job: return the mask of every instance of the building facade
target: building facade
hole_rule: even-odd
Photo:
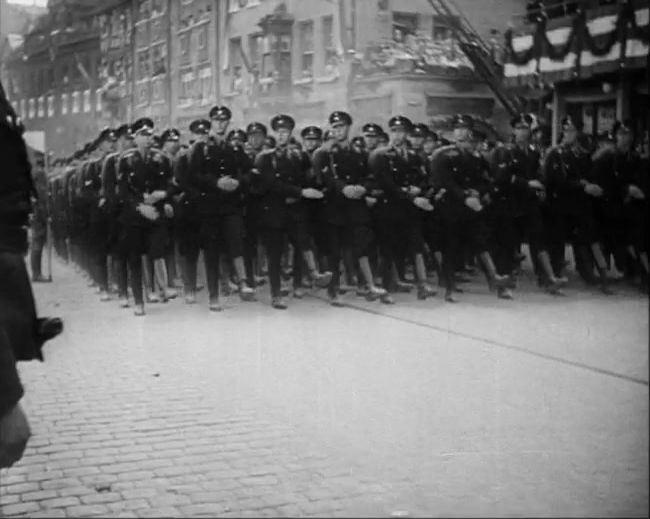
[[[101,59],[98,22],[93,13],[97,7],[91,1],[77,0],[71,3],[57,0],[50,2],[48,13],[38,20],[34,29],[25,36],[23,45],[12,52],[5,62],[12,81],[9,90],[12,102],[22,117],[28,130],[40,130],[45,132],[47,149],[56,151],[57,155],[70,154],[87,142],[101,126],[101,97],[98,78]]]
[[[134,81],[134,69],[133,65],[134,51],[134,3],[128,0],[114,0],[102,3],[96,14],[99,21],[101,61],[98,76],[100,87],[101,118],[104,125],[115,127],[123,122],[132,120]]]
[[[182,0],[171,2],[170,11],[172,35],[170,53],[171,71],[169,84],[171,99],[170,107],[171,111],[170,117],[173,124],[183,132],[187,131],[191,121],[200,117],[206,117],[209,110],[217,101],[218,56],[217,19],[217,3],[213,0]]]
[[[222,101],[232,107],[236,125],[254,119],[266,122],[276,113],[289,112],[303,124],[324,124],[329,112],[338,109],[348,110],[359,124],[370,119],[383,124],[393,114],[399,113],[420,121],[438,115],[466,111],[485,117],[493,116],[496,110],[494,96],[475,74],[470,64],[454,42],[452,26],[455,21],[438,17],[426,0],[406,2],[383,0],[229,0],[221,3],[220,21],[221,63],[219,69]],[[478,2],[466,0],[457,4],[464,10],[470,22],[486,40],[497,32],[503,32],[512,15],[524,13],[524,3],[516,0]]]
[[[170,9],[170,0],[136,0],[134,18],[134,59],[133,120],[142,117],[150,117],[157,127],[167,127],[170,122],[170,75],[169,44],[171,40]]]
[[[516,26],[509,37],[507,62],[505,68],[506,80],[510,86],[529,92],[536,90],[548,100],[554,143],[559,136],[559,119],[565,114],[569,114],[583,122],[585,134],[594,135],[610,130],[614,121],[629,118],[634,120],[638,135],[648,139],[648,113],[649,23],[649,9],[647,0],[614,1],[606,0],[583,0],[579,2],[556,2],[550,7],[530,10],[526,19]]]

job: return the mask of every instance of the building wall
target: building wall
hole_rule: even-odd
[[[116,127],[124,122],[132,120],[133,90],[133,80],[134,74],[133,59],[135,3],[129,0],[117,1],[106,5],[106,10],[99,14],[100,46],[102,59],[98,75],[98,80],[101,91],[102,105],[101,117],[102,125]]]
[[[11,74],[24,78],[21,84],[21,95],[11,100],[24,121],[27,130],[44,131],[46,135],[46,147],[57,156],[69,155],[95,137],[101,123],[101,105],[96,82],[98,64],[100,60],[99,39],[97,35],[78,40],[57,48],[56,54],[51,58],[48,51],[33,55],[24,63],[13,61],[10,65]],[[77,58],[85,68],[89,79],[85,78],[77,65]]]
[[[184,0],[171,3],[171,34],[170,67],[171,122],[185,134],[191,121],[198,118],[207,118],[209,110],[217,101],[217,76],[218,72],[217,37],[217,9],[215,0]]]
[[[233,109],[235,125],[240,126],[254,118],[265,123],[278,112],[289,112],[302,124],[325,124],[329,113],[337,109],[348,109],[356,118],[367,119],[368,115],[382,113],[383,123],[391,114],[402,113],[421,120],[431,112],[453,113],[467,107],[468,111],[489,116],[499,111],[487,87],[474,79],[401,76],[348,82],[349,60],[345,60],[332,70],[327,59],[342,48],[361,51],[371,43],[393,38],[393,24],[399,16],[413,18],[418,30],[432,36],[436,21],[427,0],[397,1],[343,0],[342,17],[338,11],[337,3],[318,0],[248,0],[242,8],[240,0],[222,1],[222,8],[220,68],[221,100]],[[265,16],[272,13],[282,3],[294,19],[291,36],[291,89],[266,96],[251,91],[250,77],[245,60],[256,62],[251,36],[262,31],[257,24]],[[457,1],[478,31],[486,35],[493,27],[503,31],[510,16],[524,9],[524,2],[513,0]],[[312,45],[302,39],[303,23],[312,22]],[[309,63],[308,55],[312,52],[312,75],[303,73],[303,62]],[[245,58],[239,56],[234,39],[239,39]],[[329,51],[326,37],[331,26],[332,38]],[[367,110],[374,106],[379,112]],[[330,27],[327,16],[334,22]],[[268,70],[262,70],[262,78]],[[455,99],[466,101],[451,102]]]
[[[182,0],[136,0],[134,7],[135,11],[134,38],[134,58],[133,119],[144,117],[150,117],[158,130],[170,125],[171,101],[169,84],[170,72],[169,47],[171,38],[170,13],[170,5]]]

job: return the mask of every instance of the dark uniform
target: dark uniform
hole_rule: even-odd
[[[108,300],[109,287],[108,282],[108,260],[110,241],[110,211],[103,196],[103,168],[106,158],[112,150],[110,150],[90,162],[86,171],[85,183],[89,183],[88,188],[90,219],[89,225],[90,229],[89,250],[91,257],[91,271],[93,279],[103,293],[103,300]],[[106,127],[99,135],[94,145],[101,145],[105,142],[114,143],[116,139],[115,131]]]
[[[131,276],[131,286],[136,304],[140,307],[144,304],[142,282],[142,256],[147,255],[153,259],[163,258],[167,242],[167,231],[164,219],[164,200],[153,204],[155,211],[150,211],[151,218],[145,217],[140,206],[145,205],[145,196],[158,190],[167,191],[171,180],[171,165],[168,158],[158,150],[151,148],[143,153],[136,147],[122,153],[118,165],[118,195],[123,204],[120,223],[122,228],[121,245],[128,258],[129,271]],[[153,129],[153,121],[144,117],[133,124],[133,132],[136,136],[139,131],[149,135]]]
[[[256,187],[251,178],[253,167],[248,169],[249,177],[247,181],[249,188],[248,195],[246,199],[244,223],[245,227],[245,233],[244,256],[248,285],[255,288],[257,284],[256,277],[256,260],[258,256],[258,246],[261,240],[260,232],[262,221],[262,201],[261,194],[256,191]],[[247,136],[259,134],[267,138],[267,129],[264,124],[257,122],[252,122],[247,127]],[[257,156],[263,149],[263,140],[261,146],[257,148],[250,147],[247,152],[250,165],[253,165]]]
[[[494,187],[491,196],[496,220],[493,229],[496,243],[495,262],[500,274],[510,275],[516,267],[516,258],[521,242],[526,242],[530,245],[531,259],[536,262],[539,254],[546,250],[540,206],[545,196],[545,190],[530,187],[530,181],[542,181],[540,152],[531,144],[521,144],[513,143],[496,149],[492,158]],[[529,115],[524,114],[511,120],[511,126],[523,125],[530,127],[532,120]]]
[[[197,266],[200,248],[199,238],[200,222],[197,205],[201,195],[200,191],[189,183],[190,175],[189,171],[191,155],[195,144],[191,147],[178,152],[173,165],[175,183],[180,191],[179,199],[176,205],[176,224],[178,231],[177,237],[179,252],[183,262],[183,279],[185,294],[189,303],[194,303],[194,296],[197,286]],[[211,123],[205,119],[200,119],[192,122],[189,128],[190,132],[195,135],[207,135]]]
[[[644,167],[641,157],[632,149],[630,141],[630,149],[625,149],[615,146],[596,153],[593,159],[593,167],[592,180],[603,189],[603,196],[595,201],[596,209],[596,218],[602,231],[604,246],[607,253],[614,255],[618,269],[629,274],[633,273],[635,265],[628,262],[628,252],[632,252],[637,260],[640,253],[647,252],[647,239],[645,229],[647,203],[645,199],[632,196],[635,188],[647,195],[647,171]],[[611,140],[615,139],[618,132],[632,133],[633,129],[628,122],[617,122],[611,133]]]
[[[330,253],[328,263],[332,267],[333,277],[328,290],[330,298],[337,298],[340,286],[340,263],[346,251],[350,251],[354,260],[368,256],[371,239],[370,220],[370,212],[365,197],[366,192],[371,188],[371,179],[369,174],[366,154],[353,148],[350,142],[337,142],[329,140],[315,152],[313,170],[321,175],[326,191],[324,214],[327,224],[328,248]],[[351,127],[352,121],[348,113],[342,112],[333,112],[329,119],[329,125],[344,124]],[[358,186],[362,188],[357,195],[348,196],[347,190],[350,186]],[[346,270],[350,269],[351,265],[346,265]]]
[[[244,183],[249,165],[248,158],[242,148],[236,149],[224,140],[220,141],[211,136],[207,143],[196,143],[192,149],[189,162],[188,177],[188,187],[198,193],[197,209],[200,222],[199,239],[204,253],[209,295],[213,309],[218,310],[219,290],[219,263],[221,254],[228,254],[232,259],[242,258],[244,229],[243,216],[243,198],[246,188]],[[217,106],[210,111],[211,119],[229,120],[231,116],[229,108]],[[224,181],[230,181],[234,188],[222,188]]]
[[[561,144],[551,149],[547,154],[544,166],[544,175],[547,191],[547,195],[543,210],[547,244],[554,272],[559,277],[564,267],[565,244],[570,241],[573,245],[577,270],[588,283],[594,283],[592,254],[594,247],[599,247],[601,236],[594,214],[594,198],[584,191],[591,182],[592,167],[590,154],[576,142]],[[562,121],[563,129],[577,131],[577,123],[567,116]],[[598,265],[602,289],[607,292],[605,265]]]
[[[101,171],[101,197],[104,201],[104,209],[107,221],[107,253],[112,257],[118,290],[118,295],[122,306],[128,306],[128,282],[127,257],[124,250],[120,245],[120,238],[122,234],[122,225],[120,217],[123,210],[123,202],[119,195],[118,167],[120,158],[124,150],[108,154],[103,161]],[[124,124],[117,128],[115,135],[117,139],[122,139],[122,142],[129,142],[133,138],[130,125]]]
[[[282,309],[286,308],[286,304],[281,298],[281,265],[285,242],[287,238],[294,248],[304,253],[313,251],[309,234],[307,212],[302,199],[308,182],[308,173],[311,164],[307,154],[287,144],[258,154],[255,163],[255,176],[252,180],[252,188],[261,197],[264,240],[269,264],[269,280],[271,288],[272,304],[275,308]],[[272,118],[271,127],[276,131],[280,128],[293,130],[295,123],[291,117],[283,115]],[[323,282],[321,275],[312,271],[311,276],[318,281]],[[329,283],[331,275],[325,280]]]
[[[380,272],[385,290],[394,291],[396,287],[393,282],[392,269],[396,259],[405,249],[411,258],[424,252],[424,243],[419,209],[414,205],[414,201],[421,193],[421,184],[423,180],[420,168],[420,158],[405,146],[399,147],[391,145],[379,148],[370,154],[369,164],[374,182],[374,191],[377,195],[377,206],[375,210],[377,240],[382,258]],[[413,124],[406,118],[399,115],[389,121],[389,127],[402,127],[408,132]]]
[[[450,290],[454,285],[454,272],[463,266],[466,252],[481,256],[489,281],[505,287],[508,280],[496,273],[489,251],[490,234],[487,220],[484,213],[484,208],[480,202],[490,190],[489,167],[485,159],[468,150],[464,150],[454,143],[437,149],[432,156],[432,184],[437,193],[436,200],[436,209],[439,213],[442,222],[443,236],[444,275],[448,299],[450,299]],[[471,131],[473,122],[469,116],[460,115],[455,117],[454,127]],[[473,202],[477,203],[474,209],[467,205]]]

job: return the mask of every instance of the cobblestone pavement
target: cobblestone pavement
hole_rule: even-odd
[[[445,305],[440,298],[423,302],[402,294],[393,308],[348,298],[352,307],[332,309],[316,295],[294,303],[286,313],[272,310],[263,294],[260,303],[242,303],[232,298],[223,314],[210,314],[205,304],[189,307],[179,300],[148,307],[147,318],[136,318],[113,303],[101,303],[74,270],[56,263],[54,284],[36,286],[41,314],[63,316],[66,332],[46,347],[46,362],[20,365],[27,393],[23,401],[34,432],[23,461],[0,474],[1,515],[34,517],[271,516],[549,516],[648,516],[648,301],[628,289],[609,299],[583,289],[569,289],[567,298],[553,299],[528,286],[517,292],[517,302],[498,301],[481,283],[470,284],[459,305]]]

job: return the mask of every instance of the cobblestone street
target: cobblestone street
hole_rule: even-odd
[[[648,300],[624,287],[608,299],[576,283],[561,300],[538,292],[527,279],[513,301],[498,300],[479,279],[468,285],[459,305],[444,304],[441,297],[418,302],[414,295],[401,295],[393,308],[346,295],[349,308],[330,308],[318,293],[292,303],[285,313],[270,308],[266,291],[255,304],[229,298],[224,313],[209,313],[204,298],[193,308],[179,300],[147,307],[148,315],[139,319],[113,302],[103,304],[73,269],[56,262],[53,283],[35,286],[40,314],[64,317],[65,333],[45,347],[46,362],[20,365],[27,396],[22,401],[34,431],[25,456],[14,468],[0,472],[1,515],[9,517],[296,516],[648,516]]]

